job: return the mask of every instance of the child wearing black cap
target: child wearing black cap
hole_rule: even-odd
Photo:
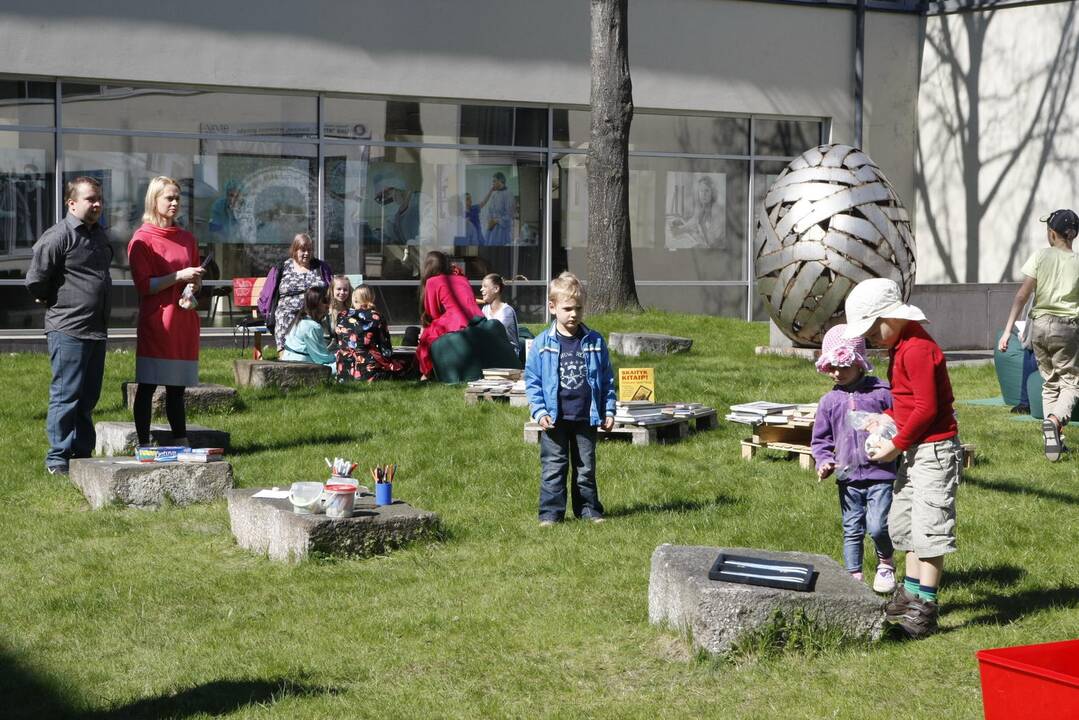
[[[1079,231],[1079,217],[1071,209],[1060,209],[1040,219],[1046,223],[1049,247],[1040,249],[1025,262],[1021,269],[1025,279],[1016,294],[1000,342],[1000,351],[1004,351],[1013,325],[1032,293],[1034,301],[1030,314],[1032,347],[1044,382],[1042,391],[1044,415],[1042,430],[1045,456],[1052,462],[1058,461],[1064,449],[1060,430],[1068,424],[1075,403],[1079,396],[1079,256],[1073,252],[1072,245]]]

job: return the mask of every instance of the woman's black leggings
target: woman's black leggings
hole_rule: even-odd
[[[157,384],[139,383],[137,387],[134,404],[134,417],[138,441],[138,445],[147,445],[150,441],[150,431],[153,397]],[[186,414],[184,400],[184,386],[165,386],[165,405],[166,415],[169,422],[173,438],[186,438]]]

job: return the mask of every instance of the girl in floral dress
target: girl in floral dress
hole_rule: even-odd
[[[370,381],[403,377],[409,368],[409,364],[392,358],[392,347],[389,330],[375,306],[373,290],[369,286],[361,285],[352,294],[352,309],[339,318],[336,329],[338,343],[336,373],[339,381],[352,380]]]

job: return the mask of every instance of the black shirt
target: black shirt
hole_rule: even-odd
[[[57,331],[80,339],[95,340],[106,339],[111,306],[111,286],[110,265],[114,254],[107,235],[99,223],[89,226],[69,213],[63,220],[46,230],[34,245],[31,263],[26,275],[25,283],[31,295],[47,306],[44,328],[46,332]]]

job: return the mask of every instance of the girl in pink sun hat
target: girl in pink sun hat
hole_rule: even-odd
[[[875,591],[890,594],[895,588],[893,548],[887,526],[897,465],[894,461],[882,463],[870,461],[864,448],[868,432],[854,427],[850,413],[854,411],[877,414],[891,408],[892,398],[888,384],[866,373],[873,369],[866,356],[865,338],[847,339],[843,337],[847,327],[841,324],[830,329],[823,338],[821,355],[816,362],[817,370],[831,378],[835,384],[819,401],[812,434],[811,448],[820,481],[833,475],[837,484],[844,536],[843,557],[846,569],[860,582],[863,578],[863,546],[866,533],[873,539],[878,559],[877,570],[872,584]]]

